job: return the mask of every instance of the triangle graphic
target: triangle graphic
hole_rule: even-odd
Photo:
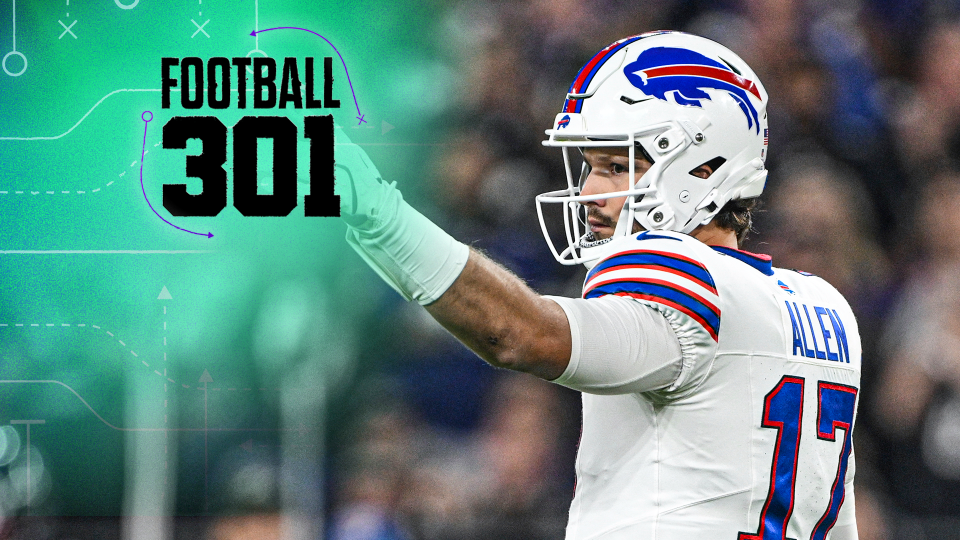
[[[211,376],[207,370],[205,369],[202,374],[199,380],[199,382],[204,383],[213,382],[213,380]]]
[[[157,298],[159,300],[170,300],[173,298],[172,297],[168,290],[164,285]]]
[[[381,133],[382,135],[395,128],[394,127],[394,126],[384,121],[382,121],[382,125],[381,129],[382,129]]]

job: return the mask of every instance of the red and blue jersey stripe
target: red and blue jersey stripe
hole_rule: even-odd
[[[618,253],[596,265],[588,274],[587,279],[588,283],[598,276],[617,270],[648,268],[670,273],[690,279],[707,289],[714,294],[717,294],[716,286],[709,271],[698,261],[676,253],[653,250],[632,250]]]
[[[588,275],[583,292],[583,298],[590,299],[610,294],[650,301],[675,309],[687,315],[702,326],[714,340],[718,340],[721,313],[718,304],[718,294],[715,283],[709,271],[698,261],[676,253],[653,250],[632,250],[616,254],[598,264]]]

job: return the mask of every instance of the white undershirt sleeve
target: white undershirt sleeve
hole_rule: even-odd
[[[668,388],[679,378],[683,364],[680,344],[674,331],[663,315],[654,308],[631,299],[612,295],[588,300],[547,296],[564,310],[571,327],[572,349],[570,361],[564,373],[552,382],[583,392],[595,394],[619,394],[654,391]]]

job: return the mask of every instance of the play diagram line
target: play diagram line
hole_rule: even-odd
[[[212,427],[204,428],[127,428],[116,426],[108,421],[101,415],[74,389],[68,385],[58,380],[0,380],[0,384],[44,384],[57,385],[65,388],[79,399],[84,406],[102,422],[109,427],[118,431],[145,432],[162,432],[166,431],[189,432],[202,432],[206,431],[221,432],[268,432],[291,431],[303,431],[303,428],[216,428]]]
[[[4,72],[11,77],[17,77],[21,75],[26,71],[28,63],[25,55],[17,50],[16,43],[16,0],[12,0],[12,28],[13,32],[12,41],[12,50],[5,55],[4,55],[0,64]],[[18,56],[22,61],[22,68],[18,71],[12,71],[8,66],[8,60],[13,56]]]
[[[14,329],[21,328],[25,329],[32,328],[64,328],[75,327],[92,329],[102,333],[120,345],[144,366],[147,371],[157,376],[165,383],[171,383],[186,389],[194,388],[204,391],[249,392],[256,390],[251,387],[242,388],[236,387],[213,387],[207,388],[207,384],[192,386],[178,381],[168,376],[165,366],[160,370],[162,361],[150,362],[143,358],[129,345],[113,332],[94,324],[81,323],[77,324],[65,323],[0,323],[0,329],[10,328]],[[279,391],[279,388],[259,387],[255,389],[260,391]]]
[[[141,116],[144,121],[144,131],[142,151],[140,163],[140,182],[144,198],[152,212],[164,222],[173,227],[181,231],[200,236],[206,236],[208,239],[214,236],[212,232],[202,233],[190,230],[177,226],[161,216],[154,208],[150,202],[145,189],[143,178],[143,158],[148,151],[146,149],[146,139],[149,122],[153,120],[153,114],[149,111],[145,111]]]
[[[216,251],[210,250],[0,250],[0,255],[51,255],[74,254],[128,254],[143,255],[160,254],[164,255],[173,254],[200,254],[213,253]]]
[[[33,136],[29,137],[13,136],[4,136],[0,137],[0,141],[27,141],[50,140],[57,140],[62,138],[74,131],[89,115],[107,99],[119,93],[134,93],[153,92],[158,93],[162,91],[161,89],[117,89],[107,94],[94,104],[74,125],[64,132],[55,136]],[[178,94],[182,90],[178,88],[173,88],[169,90]],[[254,89],[247,89],[248,93],[254,92]],[[231,92],[237,92],[237,89],[231,89]]]
[[[73,131],[101,104],[107,99],[119,93],[134,92],[161,92],[161,89],[118,89],[109,93],[102,98],[95,104],[71,127],[65,132],[55,136],[14,137],[0,137],[0,141],[22,141],[45,140],[57,140],[67,135]],[[180,91],[175,88],[174,91]]]
[[[11,192],[10,190],[0,190],[0,195],[7,195],[11,194],[16,195],[36,195],[45,194],[49,195],[66,194],[72,194],[83,195],[87,193],[96,193],[101,192],[101,190],[112,185],[117,181],[111,180],[104,185],[90,190],[77,190],[73,191],[65,190],[15,190]],[[117,176],[121,178],[126,175],[126,171],[123,171]],[[138,161],[134,161],[130,166],[130,168],[134,168]],[[144,154],[149,153],[146,150]]]
[[[89,328],[101,332],[115,341],[120,345],[132,356],[140,361],[148,370],[152,369],[150,364],[145,359],[141,359],[139,354],[129,345],[112,332],[94,324],[78,323],[80,324],[62,323],[0,323],[0,328],[68,328],[74,326],[80,328]],[[175,380],[166,376],[166,368],[163,374],[154,369],[154,373],[167,381],[171,383],[177,384]],[[184,384],[184,387],[188,388],[190,387]]]
[[[361,113],[359,106],[346,63],[336,46],[328,39],[315,31],[304,28],[283,26],[285,27],[277,27],[252,31],[250,35],[257,38],[260,33],[278,30],[298,30],[307,32],[316,35],[325,41],[336,52],[342,63],[356,108],[357,112],[358,126],[363,123],[366,123],[365,115]]]
[[[161,89],[117,89],[107,94],[96,103],[71,127],[67,131],[55,136],[34,136],[30,137],[8,136],[0,137],[0,141],[26,141],[49,140],[57,140],[64,137],[73,131],[99,106],[107,99],[119,93],[134,92],[154,92],[158,93],[162,91]],[[182,92],[180,88],[171,88],[170,91],[176,93]],[[254,89],[247,89],[247,93],[252,93]],[[237,92],[237,89],[231,89],[231,92]]]

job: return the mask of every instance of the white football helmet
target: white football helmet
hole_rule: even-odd
[[[536,200],[542,230],[554,256],[563,264],[589,264],[600,255],[595,249],[613,239],[631,234],[635,220],[646,230],[668,230],[686,233],[709,222],[729,200],[760,196],[768,174],[764,167],[767,142],[767,93],[749,66],[738,55],[712,40],[681,32],[659,31],[624,38],[600,50],[578,73],[568,92],[562,109],[542,144],[562,148],[567,174],[567,188],[539,195]],[[638,152],[652,162],[651,168],[626,191],[580,197],[579,192],[590,170],[585,162],[575,183],[568,147],[609,147],[613,146],[629,148],[629,178],[634,178],[634,156]],[[627,196],[612,238],[597,241],[585,223],[585,202]],[[562,203],[567,247],[559,252],[544,224],[543,203]],[[697,167],[709,163],[714,172],[705,180],[691,174]]]

